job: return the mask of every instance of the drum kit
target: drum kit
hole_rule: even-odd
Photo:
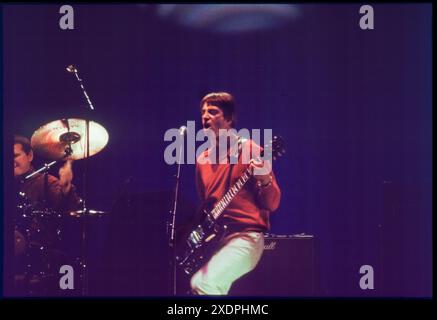
[[[33,282],[48,282],[44,280],[58,276],[60,271],[56,269],[54,261],[59,260],[63,253],[59,250],[63,234],[62,228],[66,217],[82,219],[84,226],[81,237],[83,250],[86,247],[86,232],[85,223],[88,218],[95,218],[104,216],[107,212],[86,208],[84,199],[81,200],[82,208],[64,213],[31,202],[24,192],[20,191],[18,197],[17,214],[15,218],[15,257],[21,261],[21,274],[27,282],[37,279]],[[34,152],[43,159],[54,160],[24,178],[24,182],[39,173],[47,174],[50,168],[61,161],[86,159],[100,152],[108,144],[109,136],[105,128],[96,122],[90,121],[88,130],[86,120],[80,119],[61,119],[49,123],[36,130],[31,138],[31,145]],[[81,267],[81,278],[85,282],[86,256],[84,250],[82,256],[76,258],[76,264]],[[28,284],[27,293],[32,294],[34,289]],[[87,131],[89,132],[89,138],[85,139]],[[35,293],[40,293],[39,288]],[[81,285],[86,288],[86,284]]]
[[[87,220],[105,216],[107,212],[86,208],[86,164],[85,162],[83,196],[80,200],[81,209],[65,212],[60,212],[41,204],[32,203],[23,191],[18,192],[17,212],[14,219],[15,251],[15,286],[18,291],[26,295],[53,294],[52,288],[47,290],[47,283],[55,283],[54,287],[59,286],[59,265],[66,264],[73,264],[80,267],[80,273],[82,296],[87,294]],[[56,164],[69,160],[83,160],[87,162],[88,158],[102,151],[108,143],[109,137],[107,130],[101,125],[93,121],[82,119],[70,118],[53,121],[42,126],[34,132],[31,138],[31,145],[34,153],[43,159],[52,160],[39,169],[26,176],[22,182],[32,179],[35,175],[43,174],[47,177],[49,169]],[[66,219],[73,219],[78,218],[81,223],[80,239],[81,255],[73,258],[62,252],[63,228]],[[82,81],[77,74],[77,69],[69,65],[68,72],[74,72],[78,80]],[[80,83],[91,109],[94,109],[82,84]]]

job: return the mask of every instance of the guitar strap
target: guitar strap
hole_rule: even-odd
[[[234,163],[231,161],[230,160],[231,156],[229,153],[228,158],[228,160],[230,164],[230,169],[228,175],[228,184],[227,189],[228,191],[231,187],[231,185],[232,171],[234,167]],[[236,160],[237,164],[239,160],[241,155],[242,145],[242,137],[238,137],[237,143],[238,149],[237,155],[236,157],[237,162]]]
[[[247,141],[241,137],[238,137],[237,144],[238,148],[237,157],[236,155],[237,160],[236,162],[237,164],[240,159],[240,158],[242,155],[242,144]],[[228,183],[227,190],[231,190],[230,189],[232,185],[232,172],[234,167],[234,163],[230,161],[230,155],[228,155],[228,160],[230,164],[230,167],[228,175]],[[229,229],[224,233],[223,238],[225,238],[236,230],[231,230],[231,228],[227,228]]]

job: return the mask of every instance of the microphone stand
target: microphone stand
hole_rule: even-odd
[[[176,179],[175,189],[174,196],[173,208],[170,212],[171,216],[171,223],[169,223],[170,231],[169,246],[171,249],[172,258],[171,256],[170,266],[172,277],[170,281],[171,283],[173,295],[177,295],[177,270],[176,257],[177,251],[176,253],[175,232],[175,227],[177,207],[178,200],[179,186],[182,155],[184,146],[184,142],[183,138],[187,129],[185,126],[180,128],[180,136],[182,139],[182,145],[179,151],[178,160],[177,173],[175,177]]]
[[[82,269],[82,295],[85,296],[88,294],[88,264],[87,266],[88,258],[87,241],[88,215],[89,217],[87,206],[86,208],[87,200],[87,177],[88,169],[89,147],[90,140],[89,133],[89,121],[88,112],[86,117],[85,115],[85,130],[86,140],[85,157],[85,161],[83,179],[83,190],[82,231],[82,261],[80,262]],[[66,69],[68,72],[73,73],[78,81],[85,98],[87,102],[87,110],[94,111],[94,107],[84,87],[82,79],[78,76],[78,71],[73,65],[69,65]]]

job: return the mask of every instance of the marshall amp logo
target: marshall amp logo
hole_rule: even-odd
[[[275,240],[271,241],[270,243],[264,245],[264,250],[274,250],[276,249],[277,241],[273,241]]]
[[[313,237],[314,236],[303,233],[291,235],[280,235],[270,234],[266,233],[265,235],[264,233],[265,239],[264,250],[268,250],[272,251],[277,249],[278,241],[287,240],[293,240],[308,239],[312,239]]]

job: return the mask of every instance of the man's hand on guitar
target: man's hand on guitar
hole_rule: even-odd
[[[269,160],[259,161],[260,160],[251,159],[249,163],[249,165],[253,170],[254,174],[253,176],[254,178],[257,182],[257,186],[260,187],[264,187],[270,185],[272,181],[272,174],[271,176],[272,169],[272,165],[270,161]]]

